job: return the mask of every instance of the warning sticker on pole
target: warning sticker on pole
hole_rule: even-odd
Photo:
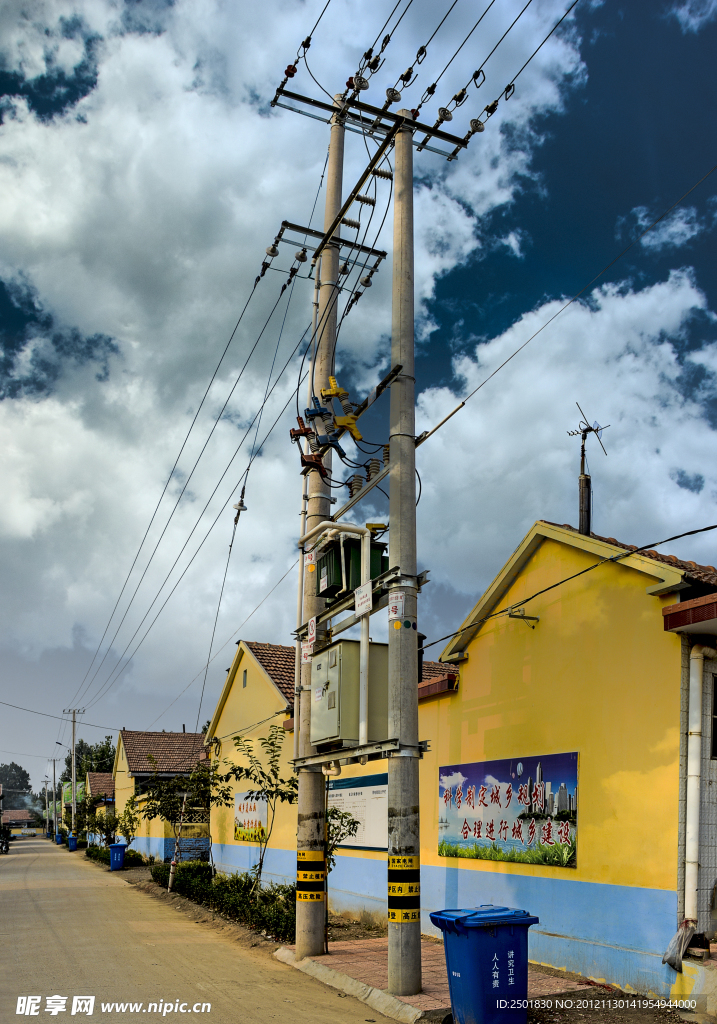
[[[400,620],[404,618],[405,593],[401,592],[391,592],[389,596],[388,613],[388,617],[389,621],[394,620]]]
[[[362,616],[372,611],[372,583],[370,581],[355,589],[354,593],[355,597],[355,612],[356,616]]]
[[[316,639],[316,617],[309,618],[306,638],[306,642],[313,645]]]
[[[301,642],[301,663],[308,663],[311,661],[313,652],[313,643]]]

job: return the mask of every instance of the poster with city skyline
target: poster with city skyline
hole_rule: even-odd
[[[528,863],[553,867],[577,867],[578,752],[569,752],[444,766],[439,769],[439,856]]]

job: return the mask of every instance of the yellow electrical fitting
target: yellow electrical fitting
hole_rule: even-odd
[[[369,531],[373,533],[385,530],[388,528],[388,524],[382,523],[365,523],[366,527]]]
[[[344,389],[339,386],[337,380],[334,376],[330,376],[329,379],[330,387],[327,389],[321,389],[321,395],[323,399],[335,398],[347,398],[349,393]]]
[[[337,427],[342,428],[349,432],[352,438],[357,441],[362,440],[362,435],[356,425],[357,418],[355,414],[352,413],[347,415],[334,417],[334,421]]]

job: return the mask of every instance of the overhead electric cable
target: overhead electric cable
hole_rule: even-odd
[[[190,472],[184,480],[183,485],[165,524],[145,566],[105,653],[92,677],[82,690],[80,696],[84,695],[92,685],[110,652],[122,626],[132,606],[144,579],[194,474],[218,425],[221,420],[230,400],[244,373],[277,307],[283,296],[286,286],[284,285],[252,347],[219,413],[215,418],[211,428]]]
[[[425,58],[428,47],[456,5],[459,0],[453,0],[453,2],[425,44],[419,47],[416,57],[413,62],[405,72],[397,78],[394,88],[398,88],[399,83],[403,83],[403,89],[408,88],[416,80],[413,77],[415,65],[422,63]]]
[[[256,289],[259,279],[258,277],[224,348],[181,445],[169,475],[167,479],[126,577],[89,666],[70,703],[74,703],[90,672],[101,647],[143,547],[178,464],[214,381],[250,303]]]
[[[175,698],[171,703],[148,727],[148,730],[161,719],[174,704],[202,675],[208,667],[219,655],[225,647],[229,645],[237,634],[249,620],[259,609],[298,564],[298,557],[289,567],[279,580],[277,581],[271,589],[234,631],[231,635],[180,693]]]
[[[88,703],[87,707],[93,706],[121,676],[133,659],[181,581],[184,577],[219,520],[222,514],[245,478],[249,468],[248,466],[241,475],[236,485],[223,504],[214,520],[169,593],[152,621],[127,661],[122,664],[119,670],[115,669],[103,686],[100,692]],[[120,661],[124,656],[159,597],[177,563],[199,523],[208,505],[228,471],[239,449],[235,453],[211,495],[190,535],[169,571],[158,593],[120,657]],[[292,394],[265,436],[258,450],[257,455],[295,396],[292,390]],[[245,440],[254,421],[253,419],[240,444]],[[275,382],[273,388],[281,377],[281,374]],[[301,339],[305,337],[308,327]]]
[[[54,715],[37,711],[9,703],[4,701],[0,701],[0,704],[6,706],[29,713],[62,721],[66,721],[62,716]],[[111,731],[117,731],[117,727],[113,726],[99,725],[87,722],[83,720],[78,724],[94,728],[108,729]]]
[[[491,0],[480,17],[474,25],[443,69],[437,78],[425,91],[418,106],[415,110],[413,119],[417,118],[418,114],[425,103],[427,103],[434,94],[437,86],[441,79],[482,21],[497,0]]]
[[[455,632],[423,645],[422,650],[474,628],[493,618],[510,613],[515,608],[521,608],[530,601],[571,581],[605,564],[618,561],[644,551],[651,550],[662,545],[676,540],[717,529],[717,523],[709,526],[688,531],[667,538],[658,542],[653,542],[637,547],[630,547],[613,556],[606,557],[587,567],[546,587],[526,598],[521,599],[512,605],[483,617]]]
[[[676,201],[657,218],[624,249],[615,257],[579,291],[570,299],[475,388],[467,395],[465,399],[437,424],[429,430],[419,435],[416,442],[417,446],[422,444],[464,407],[469,400],[536,337],[543,331],[565,310],[571,305],[646,235],[650,231],[666,217],[704,181],[717,169],[717,163]]]

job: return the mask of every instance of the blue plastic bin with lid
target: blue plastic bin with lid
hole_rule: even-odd
[[[110,870],[114,871],[123,869],[126,848],[126,844],[111,844],[109,848],[110,850]]]
[[[472,909],[446,910],[429,914],[431,920],[443,933],[449,987],[454,1024],[496,1024],[510,1021],[514,1024],[527,1021],[528,947],[528,928],[540,920],[524,910],[488,905]]]
[[[68,851],[73,852],[77,850],[77,844],[78,840],[76,835],[71,834],[68,838]]]
[[[55,835],[55,841],[57,845],[61,845],[63,841],[62,833],[58,832]]]

